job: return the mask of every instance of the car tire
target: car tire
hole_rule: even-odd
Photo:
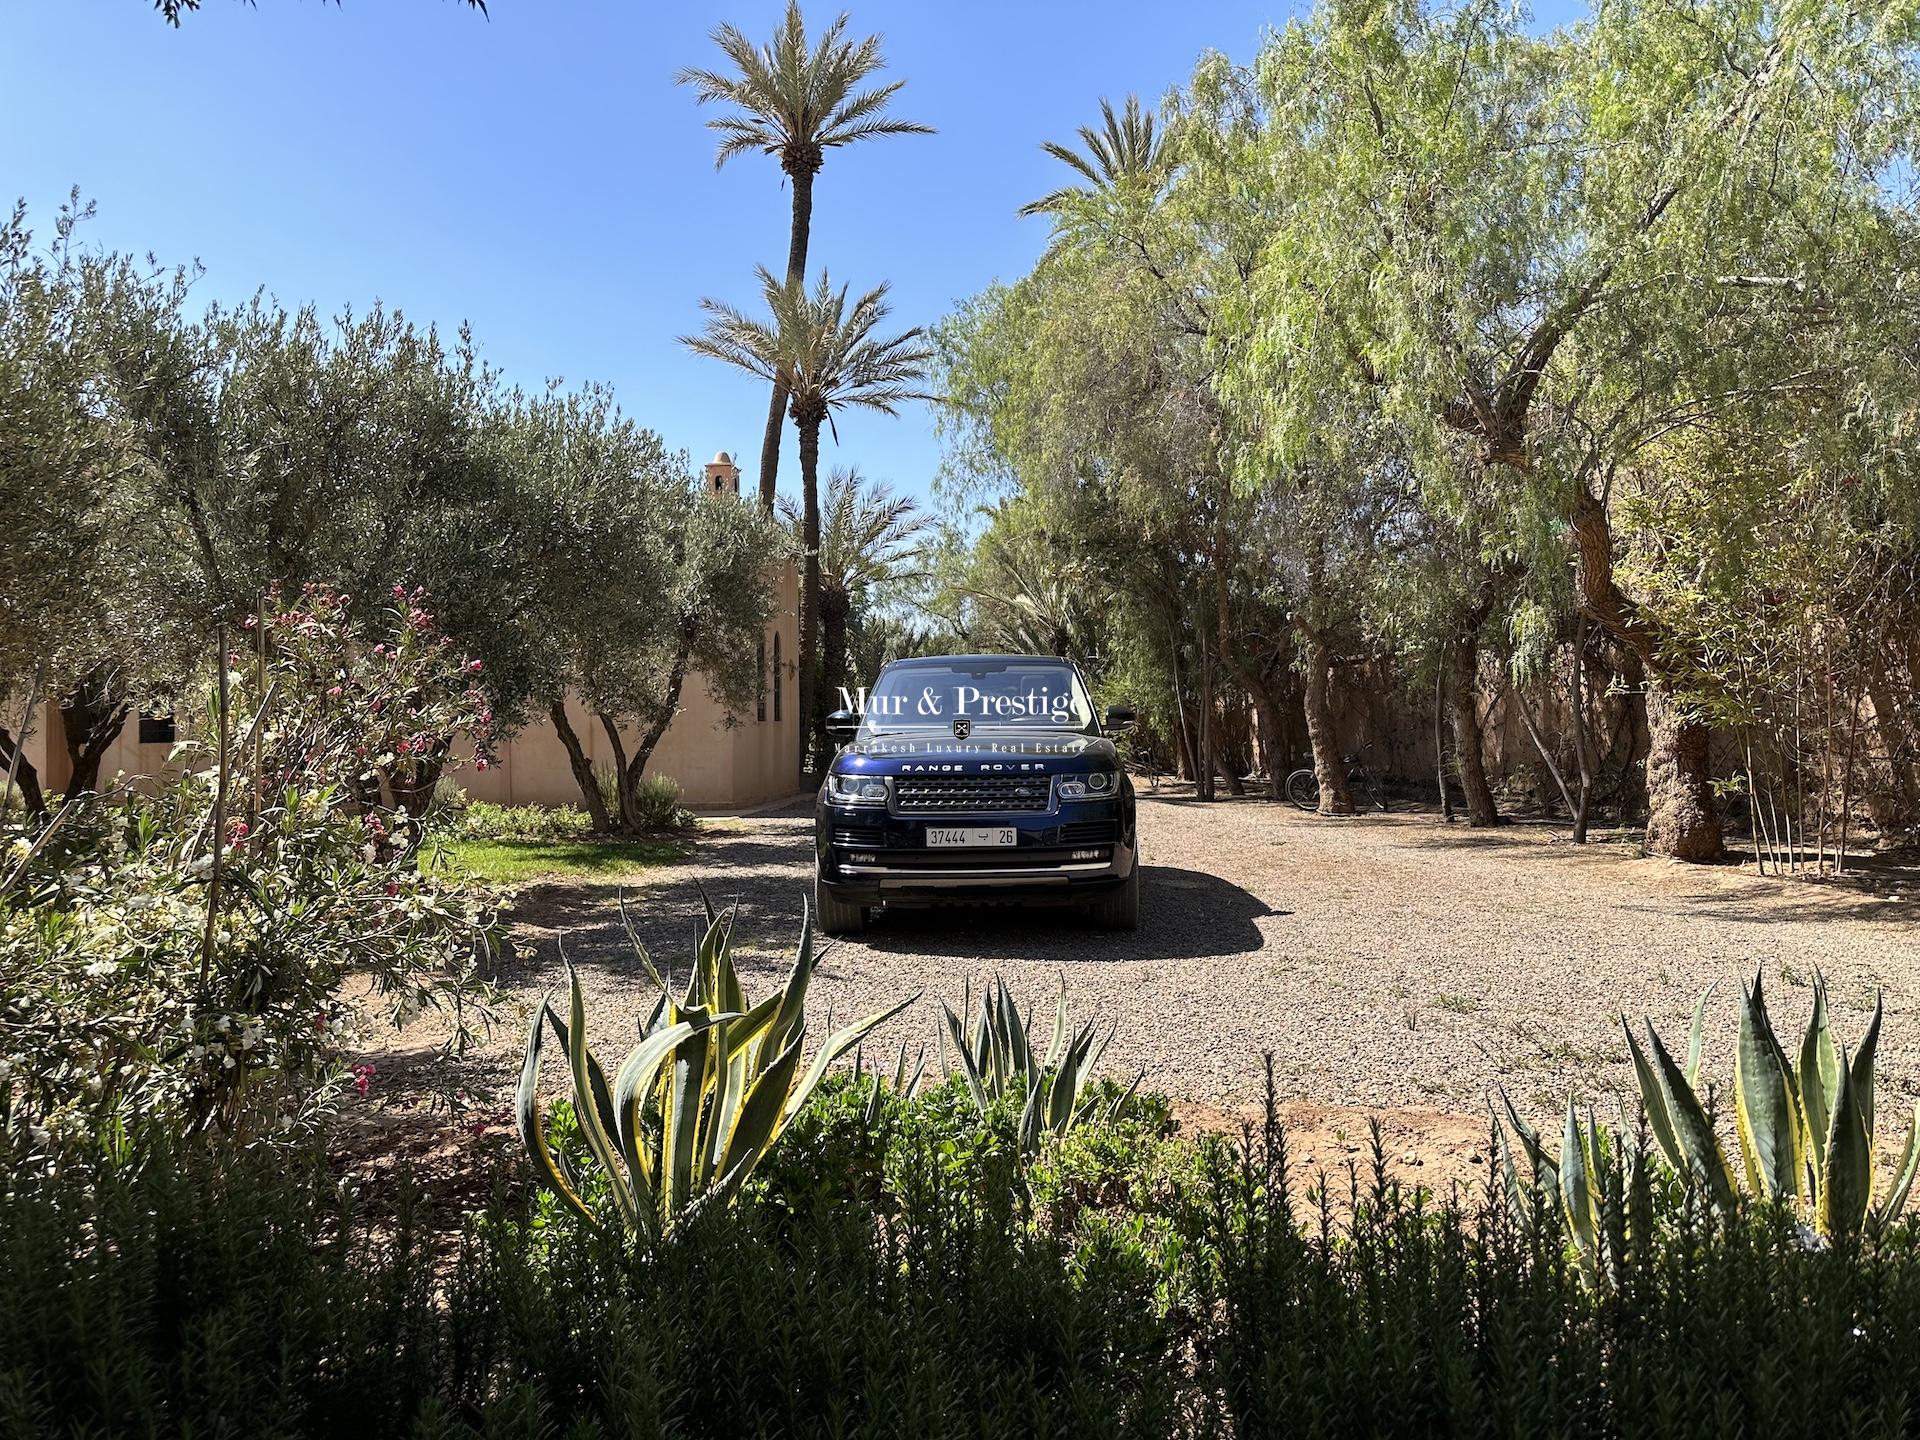
[[[1103,930],[1132,932],[1138,928],[1140,893],[1139,867],[1137,862],[1124,883],[1110,890],[1088,906],[1088,914],[1094,925]]]
[[[814,893],[814,905],[818,928],[826,935],[844,935],[861,933],[865,928],[869,912],[867,908],[854,903],[842,901],[832,896],[821,884],[816,866]]]

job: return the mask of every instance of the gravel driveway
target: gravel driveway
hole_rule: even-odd
[[[1495,1083],[1533,1110],[1556,1108],[1571,1088],[1595,1097],[1633,1085],[1615,1014],[1649,1015],[1678,1048],[1695,998],[1713,982],[1708,1071],[1730,1077],[1738,977],[1762,970],[1783,1029],[1803,1025],[1815,968],[1827,974],[1842,1038],[1857,1040],[1876,983],[1887,993],[1881,1071],[1899,1092],[1920,1094],[1920,876],[1887,866],[1857,886],[1775,881],[1734,866],[1701,869],[1635,858],[1622,846],[1574,847],[1539,825],[1476,832],[1415,813],[1330,821],[1250,798],[1205,804],[1169,794],[1141,800],[1145,863],[1141,929],[1128,936],[1089,931],[1067,913],[953,910],[886,915],[863,937],[838,942],[822,962],[811,1003],[841,1022],[919,991],[923,999],[874,1043],[932,1042],[938,998],[953,1004],[997,974],[1043,1015],[1064,975],[1072,1014],[1118,1021],[1107,1065],[1204,1109],[1240,1110],[1260,1092],[1260,1053],[1274,1051],[1280,1096],[1324,1107],[1380,1107],[1471,1117]],[[748,819],[716,822],[687,866],[653,872],[631,900],[639,931],[657,961],[686,963],[702,884],[717,903],[740,898],[739,963],[751,994],[787,968],[811,871],[810,811],[801,805]],[[600,1034],[617,1050],[649,1001],[620,927],[611,888],[544,887],[525,892],[519,909],[529,953],[509,980],[533,995],[558,983],[557,937],[580,968]],[[505,1065],[519,1037],[495,1044]]]

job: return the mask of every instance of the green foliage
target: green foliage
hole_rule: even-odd
[[[442,870],[423,870],[385,845],[376,822],[334,789],[292,787],[263,796],[257,808],[214,833],[212,780],[195,775],[151,798],[68,807],[35,849],[18,839],[0,911],[0,1077],[6,1156],[17,1166],[131,1153],[168,1137],[249,1143],[309,1124],[325,1109],[345,1074],[344,1057],[363,1043],[361,1012],[341,987],[355,973],[372,980],[374,1007],[404,1025],[431,1008],[445,1013],[452,1048],[487,1018],[483,975],[503,938],[492,899]],[[211,884],[216,846],[220,850],[218,890]]]
[[[576,806],[506,806],[484,801],[470,801],[451,811],[437,828],[440,834],[452,839],[492,841],[551,841],[586,836],[591,830],[590,817]]]
[[[842,14],[809,42],[799,0],[791,0],[770,44],[757,47],[732,24],[720,24],[711,38],[735,69],[731,75],[692,67],[679,71],[676,81],[694,87],[700,104],[717,103],[731,109],[706,123],[722,137],[715,157],[717,166],[738,155],[757,151],[775,155],[789,174],[801,173],[810,181],[824,151],[878,136],[933,133],[927,126],[886,115],[886,107],[905,82],[873,86],[864,84],[884,66],[878,35],[854,41],[846,37],[848,17]]]
[[[1033,1207],[1018,1203],[1011,1116],[980,1119],[961,1085],[886,1101],[870,1123],[864,1087],[847,1078],[824,1083],[732,1206],[689,1219],[670,1246],[638,1251],[589,1226],[557,1222],[537,1196],[503,1194],[465,1223],[438,1219],[406,1192],[344,1193],[323,1167],[258,1157],[216,1175],[196,1159],[93,1179],[8,1175],[0,1192],[0,1404],[13,1435],[115,1430],[130,1413],[158,1432],[495,1436],[577,1433],[932,1435],[1510,1435],[1518,1425],[1597,1434],[1906,1434],[1920,1372],[1920,1244],[1907,1224],[1847,1246],[1810,1246],[1779,1212],[1715,1216],[1680,1204],[1641,1231],[1619,1285],[1602,1295],[1582,1279],[1554,1211],[1518,1224],[1498,1194],[1439,1202],[1388,1181],[1379,1147],[1334,1196],[1295,1171],[1271,1112],[1242,1139],[1170,1137],[1153,1116],[1075,1130],[1033,1169]]]
[[[1649,1133],[1670,1176],[1722,1213],[1738,1213],[1752,1201],[1799,1213],[1812,1235],[1842,1240],[1889,1227],[1906,1206],[1920,1162],[1920,1108],[1876,1204],[1874,1068],[1882,1014],[1878,998],[1865,1036],[1851,1058],[1830,1027],[1825,982],[1816,977],[1810,1020],[1794,1060],[1777,1040],[1758,974],[1742,994],[1733,1093],[1741,1166],[1737,1173],[1719,1139],[1711,1095],[1701,1083],[1701,1031],[1709,990],[1696,1006],[1686,1063],[1678,1063],[1648,1022],[1644,1048],[1622,1016]],[[1560,1149],[1552,1153],[1503,1096],[1494,1120],[1497,1156],[1515,1211],[1524,1213],[1529,1199],[1514,1164],[1513,1139],[1529,1158],[1533,1191],[1561,1209],[1584,1264],[1595,1272],[1632,1227],[1645,1231],[1644,1213],[1652,1202],[1644,1150],[1568,1103]]]
[[[460,655],[434,620],[424,588],[396,584],[377,628],[370,628],[354,610],[352,596],[310,583],[296,601],[283,602],[276,585],[244,627],[255,639],[251,654],[235,649],[225,658],[238,682],[229,702],[248,717],[243,730],[229,736],[230,755],[219,755],[217,712],[205,728],[213,737],[209,758],[235,772],[238,785],[271,788],[298,782],[329,784],[385,819],[372,823],[377,832],[394,826],[409,844],[417,840],[440,778],[451,769],[455,742],[463,742],[479,771],[492,763],[493,707],[481,687],[483,661]]]
[[[537,1092],[543,1037],[550,1029],[566,1055],[577,1124],[620,1226],[645,1238],[669,1235],[708,1208],[725,1208],[820,1083],[829,1067],[912,998],[829,1035],[802,1071],[806,995],[815,960],[811,916],[804,916],[797,957],[786,985],[753,1004],[740,983],[732,958],[733,910],[722,917],[710,906],[683,997],[678,1003],[629,926],[637,959],[661,992],[641,1038],[610,1079],[587,1045],[584,1001],[577,977],[569,966],[570,1012],[566,1022],[544,1001],[530,1028],[517,1100],[518,1127],[539,1179],[588,1221],[596,1221],[563,1151],[552,1147]]]
[[[444,864],[485,884],[512,888],[545,880],[605,884],[633,878],[649,868],[679,864],[691,856],[691,848],[675,840],[620,837],[604,838],[585,836],[574,839],[539,840],[430,838],[423,850],[423,864],[430,868]]]
[[[679,804],[680,786],[671,776],[650,775],[642,778],[634,788],[634,811],[644,829],[653,830],[680,828],[695,822],[692,812]]]
[[[1023,1157],[1038,1152],[1043,1135],[1060,1135],[1095,1116],[1111,1123],[1140,1082],[1115,1095],[1088,1094],[1093,1073],[1118,1023],[1108,1026],[1103,1036],[1097,1019],[1069,1031],[1064,975],[1060,984],[1051,1036],[1045,1055],[1035,1054],[1027,1017],[1020,1012],[1002,979],[985,989],[970,1031],[951,1007],[942,1002],[945,1032],[941,1041],[942,1065],[962,1078],[977,1110],[984,1116],[999,1104],[1019,1104],[1016,1132]],[[944,1058],[949,1039],[958,1063],[957,1072]],[[963,1011],[973,1008],[963,1000]]]

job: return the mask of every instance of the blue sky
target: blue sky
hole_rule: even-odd
[[[485,357],[515,382],[606,380],[628,411],[700,460],[725,447],[753,470],[767,399],[759,384],[681,350],[674,337],[697,327],[700,295],[752,303],[754,264],[784,265],[789,198],[771,157],[743,156],[716,173],[703,114],[671,77],[680,66],[716,62],[707,34],[723,18],[758,38],[771,34],[781,1],[493,0],[488,20],[449,0],[261,0],[207,0],[174,31],[142,0],[10,0],[0,86],[0,191],[26,198],[39,231],[74,184],[99,205],[91,243],[204,262],[203,297],[234,301],[262,286],[284,303],[363,308],[376,298],[446,330],[469,321]],[[930,323],[993,280],[1022,274],[1045,244],[1045,221],[1016,219],[1018,205],[1057,186],[1060,167],[1037,148],[1094,117],[1101,95],[1162,95],[1208,47],[1248,59],[1265,27],[1291,13],[1284,0],[868,1],[851,6],[856,33],[884,32],[891,76],[907,81],[897,112],[938,128],[937,136],[880,140],[832,154],[817,186],[812,259],[859,289],[888,278],[901,325]],[[919,406],[898,418],[850,416],[824,457],[924,494],[939,460],[931,417]],[[781,488],[797,479],[790,426]],[[815,24],[837,10],[809,5]]]

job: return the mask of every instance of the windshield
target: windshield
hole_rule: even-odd
[[[956,720],[966,720],[979,729],[1069,730],[1093,733],[1095,713],[1075,667],[1063,661],[1018,658],[958,660],[936,664],[888,667],[872,689],[847,693],[845,706],[862,715],[862,734],[868,736],[930,729],[951,732]]]

